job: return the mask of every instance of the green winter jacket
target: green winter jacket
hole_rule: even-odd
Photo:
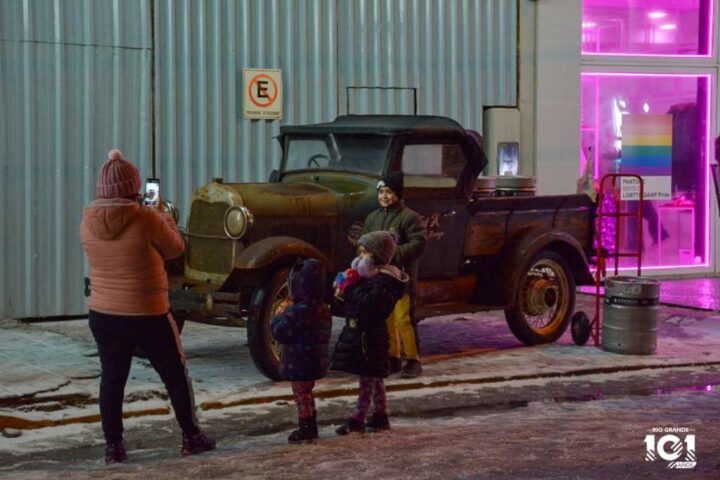
[[[391,206],[386,208],[381,207],[371,213],[366,217],[361,234],[382,230],[397,234],[399,239],[398,246],[392,263],[397,266],[403,268],[410,278],[409,284],[410,292],[414,299],[415,289],[417,281],[418,260],[427,248],[427,238],[424,224],[420,216],[414,210],[407,208],[401,200]]]

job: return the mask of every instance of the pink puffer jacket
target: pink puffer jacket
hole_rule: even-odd
[[[150,207],[142,207],[135,201],[118,198],[108,199],[97,199],[85,208],[80,228],[80,237],[90,268],[91,292],[88,304],[89,309],[108,314],[136,316],[141,315],[161,315],[169,312],[168,283],[164,262],[177,257],[184,252],[184,243],[172,218]]]

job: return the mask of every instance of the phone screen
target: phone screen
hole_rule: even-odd
[[[144,204],[146,205],[157,206],[159,202],[159,179],[155,178],[148,178],[146,181],[146,189],[144,199]]]

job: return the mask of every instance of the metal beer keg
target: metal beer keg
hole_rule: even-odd
[[[496,182],[496,195],[500,197],[511,196],[534,196],[536,191],[536,178],[532,176],[498,176]]]
[[[603,324],[602,349],[617,353],[643,355],[655,353],[657,342],[657,329],[659,306],[659,296],[660,284],[657,280],[643,277],[616,276],[605,280],[605,293],[602,318]]]
[[[487,177],[486,176],[482,176],[477,178],[473,193],[473,198],[490,198],[496,196],[496,177],[491,176]]]

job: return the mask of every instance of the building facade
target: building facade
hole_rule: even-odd
[[[653,273],[709,274],[715,271],[717,215],[707,167],[716,130],[717,1],[536,0],[156,0],[39,2],[0,0],[0,81],[1,101],[0,138],[3,184],[0,230],[0,315],[18,317],[74,316],[86,313],[82,281],[87,272],[77,234],[82,207],[94,197],[94,182],[108,150],[116,146],[138,164],[143,175],[160,177],[164,195],[186,209],[193,190],[218,176],[233,181],[264,181],[279,162],[280,149],[273,139],[282,124],[325,122],[345,113],[413,113],[446,115],[484,134],[491,163],[487,174],[495,174],[502,165],[500,145],[517,144],[517,173],[537,176],[539,193],[572,193],[589,160],[596,175],[642,165],[643,154],[656,155],[665,196],[652,202],[657,220],[645,219],[647,263]],[[282,76],[282,119],[256,120],[243,117],[245,69],[276,69]],[[649,231],[661,232],[654,246]],[[643,128],[651,128],[650,139],[643,137]]]

